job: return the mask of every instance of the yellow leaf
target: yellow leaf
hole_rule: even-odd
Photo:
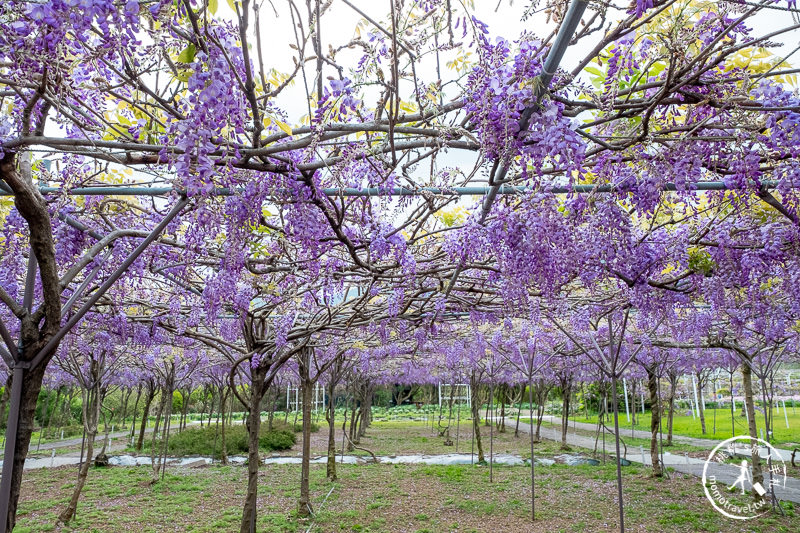
[[[274,118],[274,123],[285,133],[290,136],[292,135],[292,128],[287,124],[279,120],[275,119]]]

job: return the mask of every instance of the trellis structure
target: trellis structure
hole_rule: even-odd
[[[448,402],[452,399],[454,405],[462,405],[466,403],[467,407],[472,407],[471,400],[471,386],[467,383],[460,383],[452,384],[439,382],[438,387],[438,404],[441,409],[443,402]]]
[[[286,408],[287,412],[301,411],[303,402],[300,393],[300,388],[291,385],[287,385],[286,392]],[[319,383],[315,383],[313,394],[312,407],[312,411],[318,411],[324,409],[325,405],[325,393],[324,388]]]

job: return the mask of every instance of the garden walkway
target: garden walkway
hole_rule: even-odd
[[[705,459],[692,458],[687,455],[676,455],[665,451],[663,460],[665,466],[679,472],[696,476],[702,478]],[[775,492],[777,499],[800,503],[800,478],[787,476],[785,486],[776,486]],[[728,485],[732,485],[739,475],[739,468],[734,465],[712,463],[708,475],[714,475],[718,482]],[[593,437],[580,435],[567,431],[567,443],[571,446],[593,450],[596,442]],[[622,456],[633,462],[651,466],[649,450],[644,450],[640,447],[635,448],[628,446],[627,453]],[[561,425],[555,423],[549,427],[542,427],[541,437],[550,440],[561,442]],[[709,453],[720,441],[682,437],[693,441],[684,443],[698,446],[708,446]],[[606,446],[607,453],[613,453],[614,447],[613,435],[607,435]],[[576,427],[580,429],[597,430],[593,424],[577,423]],[[530,424],[519,421],[520,431],[526,433],[530,431]],[[634,433],[634,437],[650,439],[649,432],[639,431],[640,436]],[[786,463],[790,473],[794,470],[788,461]],[[507,423],[511,423],[511,419],[507,419]],[[673,440],[678,441],[674,435]]]

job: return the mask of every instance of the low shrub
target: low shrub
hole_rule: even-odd
[[[221,431],[215,424],[204,427],[191,427],[179,433],[171,432],[168,445],[168,454],[177,456],[190,455],[210,456],[216,458],[220,456],[222,446]],[[274,424],[273,429],[268,431],[266,424],[262,424],[259,439],[259,448],[265,452],[285,450],[291,448],[296,442],[296,435],[291,426],[283,424]],[[225,427],[226,452],[230,455],[239,455],[248,453],[248,436],[246,427],[239,423]],[[146,437],[142,451],[149,451],[151,439]]]
[[[317,423],[313,422],[310,425],[310,429],[312,433],[314,433],[318,431],[320,426]],[[297,423],[293,425],[294,432],[298,433],[302,432],[302,423]]]

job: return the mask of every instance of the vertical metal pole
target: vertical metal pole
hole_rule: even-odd
[[[461,405],[457,403],[457,422],[456,439],[456,443],[455,452],[458,453],[459,440],[460,424],[460,411]],[[788,421],[787,423],[787,428],[788,426]],[[784,410],[785,412],[785,408],[784,406]]]
[[[494,407],[493,382],[490,386],[490,408],[491,416],[489,421],[490,423],[490,458],[489,463],[490,483],[494,482],[493,481],[493,430],[495,415],[494,411]]]
[[[531,459],[531,520],[535,522],[535,463],[534,446],[533,423],[533,385],[532,372],[529,372],[529,418],[530,422],[529,426]],[[533,360],[529,368],[532,370],[533,364]]]
[[[38,264],[36,257],[32,248],[30,248],[26,277],[25,291],[23,298],[23,307],[30,312],[32,309],[34,291],[35,277],[37,272]]]
[[[628,399],[628,395],[626,379],[624,377],[623,379],[623,383],[624,395],[626,414],[627,421],[630,423],[631,420],[630,415]]]
[[[781,401],[783,401],[783,405],[785,420],[786,428],[789,429],[788,413],[787,412],[785,399]]]
[[[17,439],[17,431],[19,420],[22,392],[22,386],[24,378],[24,368],[18,362],[13,369],[12,388],[10,400],[9,415],[7,424],[3,465],[0,483],[0,533],[10,532],[8,521],[14,463]]]

